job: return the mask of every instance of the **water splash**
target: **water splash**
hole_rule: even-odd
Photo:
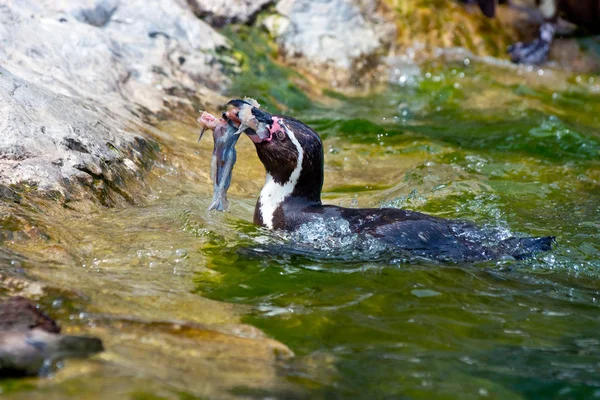
[[[326,218],[306,223],[293,232],[276,232],[268,236],[261,235],[254,242],[251,252],[263,255],[267,253],[275,256],[284,255],[298,255],[312,260],[328,262],[333,260],[349,262],[374,261],[389,261],[394,253],[398,253],[398,249],[394,250],[388,245],[368,234],[352,233],[348,221],[338,218]]]

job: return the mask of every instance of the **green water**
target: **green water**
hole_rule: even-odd
[[[330,176],[348,167],[360,183],[353,186],[326,184],[326,198],[346,204],[354,192],[361,206],[386,204],[503,227],[525,234],[557,236],[556,250],[524,262],[504,261],[465,265],[439,265],[418,260],[389,265],[381,262],[323,262],[291,256],[247,257],[228,244],[206,252],[211,267],[222,275],[216,285],[196,277],[197,292],[214,299],[253,306],[245,320],[289,345],[299,357],[326,357],[332,365],[328,375],[319,368],[289,367],[283,375],[312,391],[311,397],[336,398],[577,398],[586,399],[600,397],[599,249],[600,207],[600,96],[587,93],[575,82],[562,91],[554,91],[552,79],[539,81],[534,88],[504,83],[488,69],[456,69],[450,68],[431,69],[431,77],[412,88],[395,87],[375,98],[343,101],[335,108],[301,111],[300,116],[320,132],[330,152],[326,159]],[[394,171],[407,160],[413,163],[410,168]],[[361,165],[347,167],[346,158]]]
[[[166,163],[157,165],[150,195],[144,205],[122,209],[99,209],[88,215],[64,211],[59,221],[49,216],[50,241],[8,245],[0,260],[55,288],[44,295],[40,303],[69,330],[102,336],[108,352],[88,361],[67,361],[53,378],[1,382],[0,389],[6,398],[230,398],[583,399],[600,398],[600,77],[571,75],[549,70],[540,71],[473,63],[425,66],[415,85],[391,87],[370,97],[350,98],[330,91],[312,100],[291,82],[297,79],[271,62],[256,70],[246,70],[231,90],[258,98],[271,112],[286,104],[286,113],[307,122],[323,136],[326,155],[324,202],[349,206],[394,206],[470,221],[515,234],[556,236],[556,249],[526,261],[506,260],[474,264],[440,264],[421,259],[389,259],[373,261],[359,255],[336,259],[251,251],[269,240],[269,234],[250,225],[254,204],[265,175],[249,142],[241,140],[230,195],[231,213],[206,213],[212,190],[208,169],[212,142],[195,143],[198,128],[171,122],[160,128],[173,137]],[[252,325],[283,345],[267,341]],[[198,324],[182,332],[180,321]],[[271,84],[266,78],[278,70]]]

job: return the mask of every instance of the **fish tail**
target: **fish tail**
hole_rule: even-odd
[[[229,205],[228,199],[227,199],[225,194],[220,192],[215,192],[213,198],[213,199],[208,209],[209,211],[211,210],[224,211],[228,209]]]

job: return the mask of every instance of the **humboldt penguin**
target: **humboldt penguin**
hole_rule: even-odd
[[[544,63],[547,59],[552,41],[555,35],[558,17],[562,17],[592,34],[596,34],[600,33],[600,0],[535,0],[544,20],[539,29],[537,37],[530,43],[517,43],[509,47],[508,51],[513,62],[517,63],[532,64],[538,65]],[[489,17],[494,17],[496,6],[496,0],[477,0],[482,12]]]
[[[477,261],[511,257],[518,259],[529,257],[537,252],[550,250],[554,237],[532,237],[500,239],[493,244],[483,243],[485,234],[482,229],[468,222],[441,218],[417,212],[391,208],[348,208],[322,204],[321,193],[324,180],[324,164],[323,147],[320,137],[313,129],[296,119],[282,115],[272,115],[241,100],[233,100],[228,103],[235,108],[224,114],[228,118],[228,122],[239,127],[242,123],[240,115],[248,115],[249,109],[256,125],[266,128],[267,134],[259,134],[250,127],[243,131],[254,143],[258,156],[266,171],[266,182],[260,193],[254,212],[254,223],[268,229],[294,231],[304,224],[316,221],[346,220],[352,233],[369,235],[384,242],[393,249],[416,256],[445,261]]]

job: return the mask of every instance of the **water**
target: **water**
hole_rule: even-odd
[[[209,176],[211,142],[196,144],[198,128],[170,121],[160,128],[172,135],[166,162],[157,165],[150,183],[151,193],[142,205],[120,209],[94,209],[90,214],[48,206],[52,213],[36,217],[48,227],[49,239],[6,242],[0,260],[4,272],[34,290],[35,284],[46,285],[39,303],[71,333],[86,333],[102,336],[108,352],[91,360],[67,360],[52,379],[0,382],[0,390],[4,399],[63,398],[67,397],[156,399],[223,398],[338,398],[583,399],[600,398],[600,256],[600,99],[597,80],[548,70],[541,76],[535,71],[475,63],[425,66],[417,83],[390,87],[386,92],[366,98],[350,98],[329,91],[310,101],[281,69],[271,87],[251,74],[272,74],[272,70],[244,72],[247,79],[234,86],[273,111],[290,96],[287,113],[312,125],[323,136],[326,153],[324,202],[351,207],[393,206],[476,222],[503,238],[510,235],[557,236],[556,249],[526,261],[504,260],[471,264],[450,264],[392,254],[378,244],[350,234],[340,221],[329,221],[299,233],[274,235],[251,225],[254,204],[265,175],[248,140],[240,140],[230,193],[230,213],[207,213],[212,187]]]

